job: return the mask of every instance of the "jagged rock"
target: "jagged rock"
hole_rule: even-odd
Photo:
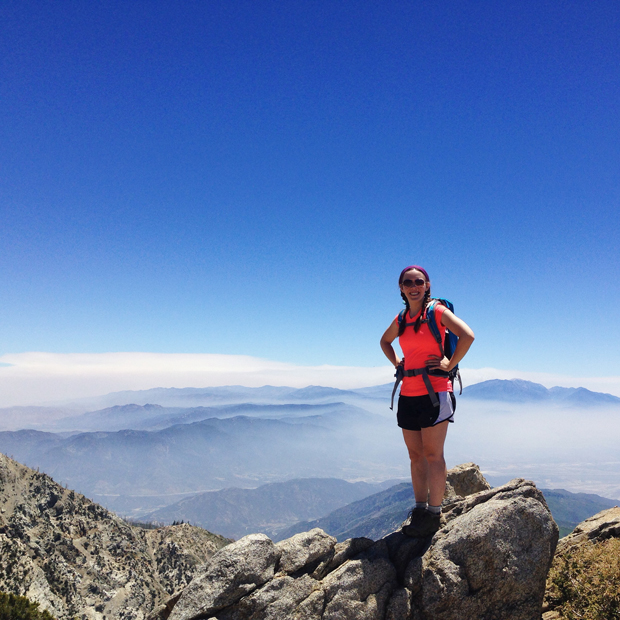
[[[231,541],[186,524],[148,531],[131,525],[79,494],[58,485],[50,477],[22,465],[0,453],[0,590],[29,597],[59,620],[68,620],[76,617],[92,619],[100,618],[140,620],[172,594],[190,584],[197,568],[219,549]]]
[[[312,574],[315,579],[321,579],[344,563],[346,561],[369,549],[375,543],[371,539],[365,538],[351,538],[341,543],[337,543],[333,549],[333,552],[327,555],[316,568]]]
[[[457,517],[470,511],[477,505],[488,501],[493,498],[500,499],[509,499],[515,495],[532,498],[543,504],[547,511],[549,510],[543,495],[536,487],[534,483],[520,478],[513,480],[502,486],[479,492],[463,498],[458,498],[449,502],[444,506],[443,513],[443,519],[446,524]]]
[[[301,602],[308,598],[315,588],[317,582],[307,574],[297,578],[286,575],[277,576],[261,588],[240,600],[238,604],[217,615],[218,620],[248,620],[258,616],[267,620],[277,620],[293,617],[297,608]]]
[[[325,593],[325,609],[322,616],[323,620],[371,620],[384,617],[391,593],[396,587],[396,571],[390,561],[387,544],[381,540],[357,557],[346,562],[322,580],[322,589]]]
[[[479,467],[474,463],[470,462],[456,466],[448,471],[445,496],[446,498],[465,497],[491,488],[489,484],[484,477]]]
[[[409,618],[412,610],[411,607],[411,592],[405,588],[399,588],[394,591],[391,597],[385,616],[386,620],[401,620]]]
[[[573,532],[559,541],[557,553],[562,554],[567,550],[576,545],[580,545],[587,541],[596,542],[602,541],[607,539],[620,537],[620,509],[618,506],[602,511],[580,523],[573,531]]]
[[[322,558],[331,552],[337,543],[336,539],[317,527],[307,532],[303,532],[276,544],[277,549],[280,551],[280,558],[278,570],[287,574],[292,574],[299,570],[303,567],[316,561]]]
[[[443,527],[434,537],[415,539],[396,532],[374,543],[366,539],[354,539],[335,545],[325,533],[315,530],[277,544],[280,554],[280,572],[248,594],[231,597],[227,607],[185,610],[180,607],[184,594],[174,608],[170,620],[193,620],[199,618],[218,620],[539,620],[546,576],[557,543],[558,531],[542,495],[533,483],[518,479],[496,489],[490,489],[472,473],[474,466],[468,464],[458,473],[463,478],[472,477],[473,481],[454,487],[464,494],[476,484],[484,489],[464,498],[453,497],[448,504]],[[213,556],[206,570],[216,571],[214,567],[233,545]],[[197,598],[201,576],[197,576],[186,590]],[[221,587],[211,581],[208,588]]]
[[[232,604],[264,584],[274,576],[276,564],[280,556],[280,552],[269,538],[263,534],[251,534],[224,548],[214,555],[208,563],[203,566],[191,583],[181,596],[169,616],[170,620],[181,618],[188,620],[201,617],[206,617]]]

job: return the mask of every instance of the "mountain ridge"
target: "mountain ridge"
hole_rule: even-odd
[[[263,532],[272,538],[277,537],[277,532],[298,521],[319,517],[362,497],[366,497],[385,487],[387,483],[373,484],[362,482],[351,482],[334,478],[304,478],[262,485],[254,489],[231,488],[197,494],[166,507],[143,515],[144,520],[165,523],[182,520],[235,539],[254,532]]]
[[[133,403],[125,405],[118,405],[59,420],[49,430],[56,433],[60,430],[90,432],[98,431],[139,430],[160,430],[178,424],[186,424],[216,418],[221,419],[241,416],[274,419],[281,419],[289,417],[309,417],[310,412],[314,415],[323,415],[345,410],[363,415],[369,413],[356,406],[340,402],[315,404],[309,403],[279,403],[275,404],[245,403],[192,407],[165,407],[158,404],[148,403],[144,405]]]
[[[463,389],[463,397],[482,400],[497,400],[503,402],[550,402],[572,406],[620,406],[620,398],[606,393],[590,391],[583,387],[575,388],[568,388],[556,386],[551,388],[547,388],[540,384],[520,379],[503,380],[499,379],[493,379],[468,386]]]
[[[303,388],[294,388],[283,386],[264,386],[257,388],[241,386],[225,386],[206,388],[153,388],[146,390],[114,392],[100,396],[50,403],[46,406],[25,406],[0,408],[0,430],[18,430],[26,427],[52,431],[94,430],[89,426],[69,428],[71,424],[93,418],[94,414],[117,407],[127,407],[126,412],[135,407],[172,409],[171,413],[182,417],[184,408],[187,415],[201,407],[212,409],[215,416],[222,413],[225,406],[256,406],[333,405],[340,401],[348,405],[358,406],[387,417],[387,409],[392,387],[392,383],[348,390],[318,386],[307,386]],[[514,403],[545,402],[568,407],[620,406],[620,398],[611,394],[592,391],[582,387],[572,388],[556,387],[548,388],[536,383],[519,379],[502,380],[494,379],[465,386],[462,396],[467,400],[494,400]]]
[[[65,436],[39,431],[0,431],[0,449],[32,467],[38,467],[79,491],[88,494],[113,510],[117,502],[124,506],[127,514],[138,517],[143,513],[173,502],[177,495],[242,486],[253,488],[262,484],[296,478],[321,477],[387,479],[397,477],[397,463],[385,441],[376,441],[382,434],[393,435],[393,428],[386,426],[382,418],[350,406],[342,406],[320,416],[306,416],[277,419],[242,416],[208,419],[186,424],[177,424],[154,431],[129,429],[78,433]],[[359,454],[364,454],[367,464],[361,467]],[[152,498],[142,503],[141,496]],[[343,444],[345,433],[349,441]]]

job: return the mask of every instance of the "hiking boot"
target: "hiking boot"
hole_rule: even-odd
[[[405,522],[401,530],[405,535],[412,537],[425,537],[433,535],[440,527],[441,515],[432,513],[425,509],[413,509],[410,514],[409,523]]]
[[[426,508],[413,508],[409,513],[407,519],[402,523],[401,530],[406,536],[418,536],[417,532],[419,527],[422,523],[427,512]]]

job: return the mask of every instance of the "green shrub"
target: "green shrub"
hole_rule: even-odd
[[[620,620],[620,539],[614,538],[598,543],[586,543],[555,558],[548,577],[546,599],[549,606],[567,620]]]
[[[54,620],[53,616],[45,610],[39,610],[39,604],[30,601],[25,597],[0,592],[0,620]]]

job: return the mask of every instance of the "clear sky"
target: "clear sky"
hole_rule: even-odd
[[[349,1],[53,2],[25,1],[0,3],[0,362],[25,352],[72,353],[138,352],[245,355],[296,365],[385,366],[377,340],[401,307],[396,281],[401,267],[418,262],[430,272],[433,294],[450,298],[478,337],[464,364],[468,367],[598,377],[619,375],[620,123],[620,5],[617,1],[411,2],[362,3]]]

